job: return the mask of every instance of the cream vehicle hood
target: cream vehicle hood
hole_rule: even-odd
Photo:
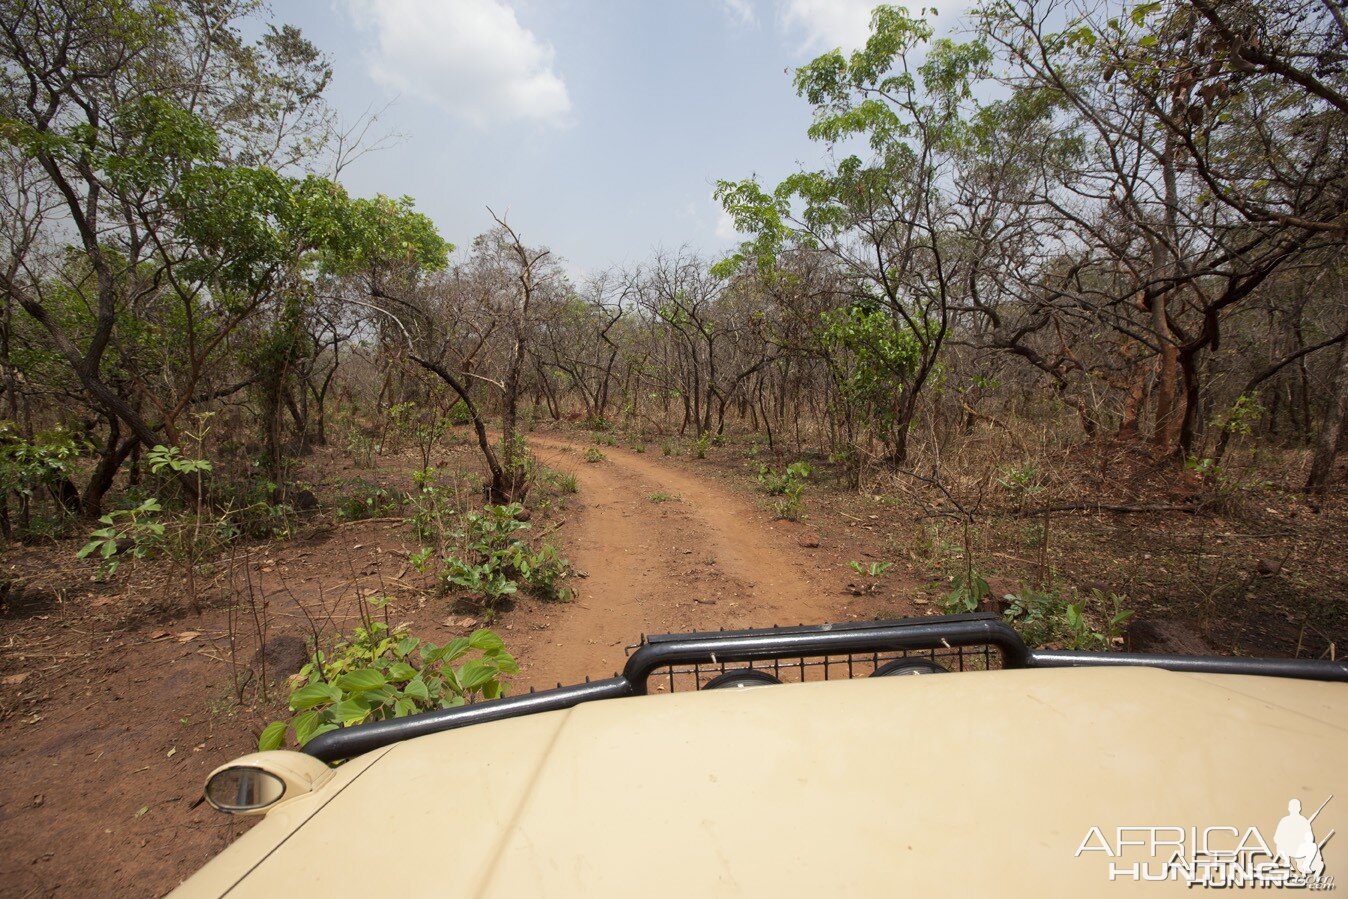
[[[1118,827],[1209,828],[1258,828],[1270,845],[1290,799],[1300,799],[1308,816],[1330,793],[1335,795],[1314,823],[1317,840],[1338,829],[1322,851],[1326,874],[1348,882],[1348,685],[1258,677],[1182,674],[1153,669],[1080,668],[878,678],[616,699],[419,738],[357,758],[315,793],[285,803],[178,889],[176,897],[378,896],[503,897],[1019,895],[1194,894],[1183,883],[1110,882],[1110,862],[1125,872],[1148,857],[1145,846],[1116,859],[1098,847],[1115,845]]]

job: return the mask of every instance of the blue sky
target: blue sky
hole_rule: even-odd
[[[463,248],[490,224],[485,205],[504,213],[529,243],[550,246],[575,276],[611,265],[638,262],[659,246],[721,254],[737,241],[710,195],[716,179],[756,175],[772,183],[801,165],[819,163],[824,149],[805,138],[810,110],[791,88],[789,71],[831,46],[853,47],[865,39],[870,0],[310,0],[273,0],[274,19],[298,25],[335,63],[329,98],[344,121],[354,122],[368,109],[386,108],[375,130],[398,132],[397,144],[356,160],[341,176],[355,194],[411,194],[449,240]]]

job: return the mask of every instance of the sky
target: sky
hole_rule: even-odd
[[[575,279],[609,266],[638,263],[660,247],[718,256],[734,248],[739,238],[711,196],[716,180],[756,176],[769,184],[824,159],[824,148],[806,139],[810,110],[790,86],[793,69],[832,47],[854,48],[866,40],[871,0],[272,0],[274,20],[297,25],[332,61],[335,73],[327,97],[346,124],[374,109],[381,115],[371,134],[394,133],[392,145],[359,158],[342,172],[342,182],[355,194],[411,195],[449,241],[463,248],[492,225],[486,206],[507,217],[527,243],[551,247]]]

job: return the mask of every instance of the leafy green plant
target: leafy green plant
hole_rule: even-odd
[[[489,505],[463,516],[461,529],[454,535],[462,548],[460,555],[447,555],[441,560],[439,575],[444,589],[462,591],[477,597],[482,608],[490,614],[502,599],[518,591],[521,583],[537,596],[563,601],[569,600],[571,592],[560,584],[570,572],[570,564],[549,543],[535,550],[519,535],[531,526],[518,518],[524,510],[519,503],[498,506]],[[429,570],[436,555],[432,550],[424,549],[409,558],[419,570]]]
[[[614,447],[616,443],[614,436],[606,431],[601,430],[595,432],[593,440],[596,445]]]
[[[712,436],[709,431],[703,431],[692,444],[692,452],[695,459],[705,459],[707,450],[711,442]]]
[[[356,482],[352,491],[339,499],[336,512],[339,519],[350,521],[361,520],[385,516],[396,510],[399,504],[399,498],[386,488],[381,486],[364,482]]]
[[[190,459],[183,456],[179,448],[156,445],[146,453],[146,460],[150,467],[152,472],[159,473],[166,471],[182,474],[199,474],[212,471],[212,464],[207,459]]]
[[[20,525],[25,532],[32,532],[32,502],[42,490],[50,491],[65,511],[59,492],[61,487],[68,484],[84,446],[70,431],[60,428],[38,434],[30,441],[23,438],[8,421],[0,424],[0,492],[4,499],[0,507],[0,526],[8,537],[11,533],[7,496],[12,492],[19,500]]]
[[[1034,466],[1028,464],[1023,466],[1007,469],[997,481],[998,485],[1004,489],[1018,502],[1031,495],[1038,493],[1042,489],[1039,484],[1038,472]]]
[[[585,463],[598,463],[604,461],[607,456],[595,447],[591,447],[586,449],[584,456]]]
[[[102,561],[103,577],[112,577],[124,558],[140,559],[150,554],[164,540],[165,528],[158,516],[162,511],[159,501],[151,496],[132,509],[112,511],[99,519],[102,527],[91,532],[88,541],[76,554],[80,560],[94,554]]]
[[[893,563],[887,562],[872,562],[868,566],[859,561],[854,560],[849,562],[849,567],[860,575],[876,578],[880,577],[893,567]]]
[[[759,483],[768,495],[780,497],[773,505],[773,510],[778,517],[794,521],[800,519],[802,500],[807,481],[812,473],[811,467],[804,460],[789,464],[780,474],[765,464],[760,464],[756,476]]]
[[[677,455],[677,449],[673,443],[667,440],[662,442],[661,446],[662,456],[669,457]]]
[[[413,513],[409,519],[417,536],[424,540],[439,540],[446,530],[445,522],[453,507],[453,498],[445,487],[441,485],[438,470],[433,467],[411,473],[415,490],[406,497]]]
[[[368,469],[374,467],[375,455],[379,452],[380,448],[378,441],[372,436],[356,430],[350,436],[347,443],[347,451],[354,466],[360,469]]]
[[[1126,597],[1093,589],[1086,598],[1066,598],[1054,591],[1041,591],[1026,587],[1017,593],[1006,595],[1004,617],[1031,646],[1056,646],[1078,650],[1110,650],[1122,634],[1133,613],[1124,606]]]
[[[650,502],[658,504],[673,501],[679,501],[679,496],[662,491],[656,491],[650,495]]]
[[[471,423],[472,417],[465,404],[461,400],[457,400],[449,409],[446,414],[446,420],[449,424],[457,426],[465,425]]]
[[[564,495],[574,494],[578,492],[578,483],[575,474],[541,466],[537,476],[540,482]]]
[[[646,448],[644,443],[635,443],[632,448],[635,453],[642,454],[646,453]]]
[[[973,567],[966,567],[952,580],[952,589],[938,600],[938,604],[946,614],[970,613],[976,611],[983,599],[990,594],[990,588],[986,580]]]
[[[290,695],[289,706],[294,715],[289,721],[275,721],[265,728],[259,740],[259,750],[279,749],[289,734],[300,747],[318,735],[338,728],[405,716],[437,708],[454,708],[480,699],[497,699],[505,694],[504,678],[517,673],[519,667],[499,636],[487,628],[440,645],[422,641],[400,627],[390,628],[385,622],[370,620],[358,627],[350,639],[339,642],[329,654],[318,650],[298,674],[299,682]]]

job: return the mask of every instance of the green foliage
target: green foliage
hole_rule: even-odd
[[[778,517],[790,520],[798,520],[801,514],[801,505],[807,482],[812,473],[811,467],[804,461],[797,461],[789,465],[779,473],[766,464],[760,463],[756,477],[768,496],[781,497],[773,503],[773,509]]]
[[[546,467],[542,467],[537,476],[539,481],[547,487],[551,488],[563,495],[570,495],[578,492],[578,483],[574,474]]]
[[[1029,496],[1039,493],[1042,489],[1037,469],[1031,463],[1023,466],[1006,469],[997,480],[998,485],[1004,489],[1018,502]]]
[[[849,562],[849,567],[860,575],[867,576],[878,579],[880,577],[893,567],[893,563],[887,562],[872,562],[868,566],[859,561],[854,560]]]
[[[672,501],[679,501],[679,496],[662,491],[656,491],[649,496],[651,503],[659,504]]]
[[[145,500],[133,508],[110,512],[99,519],[102,527],[91,532],[88,541],[75,555],[82,559],[94,554],[101,560],[104,577],[111,577],[125,558],[141,559],[149,554],[163,542],[165,528],[158,516],[163,511],[158,500],[152,497]]]
[[[410,520],[418,537],[423,540],[438,540],[446,531],[446,521],[454,512],[453,497],[440,482],[438,470],[434,467],[412,472],[412,479],[416,489],[406,499],[412,509]]]
[[[585,463],[599,463],[606,459],[606,455],[597,448],[591,447],[586,449],[584,456]]]
[[[372,620],[357,628],[353,636],[338,643],[330,653],[317,652],[298,674],[300,681],[290,694],[289,707],[294,714],[288,722],[273,722],[261,733],[259,750],[281,749],[289,732],[297,745],[302,746],[318,735],[342,727],[406,716],[439,708],[454,708],[479,699],[498,699],[505,694],[504,678],[518,673],[518,666],[499,636],[485,628],[440,646],[414,637],[403,628]]]
[[[707,450],[711,443],[712,437],[711,433],[703,431],[692,444],[692,452],[695,459],[705,459]]]
[[[775,472],[770,466],[764,463],[760,463],[756,476],[757,481],[768,495],[787,495],[798,485],[803,485],[813,473],[812,469],[806,461],[797,461],[789,465],[780,473]]]
[[[462,516],[462,528],[455,536],[463,550],[460,555],[448,555],[441,560],[439,574],[444,590],[465,592],[477,598],[482,608],[491,614],[503,599],[516,592],[522,584],[541,598],[568,601],[571,592],[560,584],[570,572],[570,565],[550,543],[534,551],[521,535],[531,525],[518,519],[524,508],[518,503],[497,506],[489,505]],[[412,560],[420,570],[426,570],[432,563],[436,553],[428,549],[413,555]]]
[[[1026,588],[1004,597],[1007,606],[1004,616],[1007,622],[1014,626],[1028,644],[1038,647],[1053,645],[1076,650],[1110,650],[1122,635],[1133,612],[1124,607],[1125,597],[1112,593],[1107,594],[1094,589],[1087,598],[1068,599],[1053,591],[1042,591]]]
[[[677,455],[677,448],[671,441],[665,440],[667,441],[662,441],[661,446],[662,456],[669,457]]]
[[[351,492],[345,494],[338,500],[336,514],[342,520],[351,521],[388,516],[399,508],[399,497],[385,487],[361,481],[353,483]]]
[[[895,412],[899,398],[915,374],[921,360],[922,346],[911,328],[902,326],[888,313],[860,305],[822,313],[820,339],[825,350],[833,355],[835,375],[844,394],[861,411],[863,419],[875,424],[886,436],[895,423]]]
[[[23,438],[9,422],[1,422],[0,427],[0,491],[6,494],[12,493],[18,497],[25,517],[25,525],[32,527],[27,514],[31,501],[43,490],[54,490],[71,479],[84,446],[69,430],[60,427],[38,434],[30,441]]]
[[[449,409],[446,414],[446,420],[450,425],[457,426],[471,424],[472,418],[467,406],[462,400],[457,400]]]
[[[212,465],[208,459],[191,459],[185,458],[177,447],[167,447],[163,445],[156,445],[145,455],[152,472],[157,474],[167,471],[180,474],[197,474],[212,471]]]
[[[952,579],[952,589],[938,599],[938,605],[945,614],[959,614],[976,612],[984,598],[990,594],[990,588],[987,582],[976,569],[965,567]]]

